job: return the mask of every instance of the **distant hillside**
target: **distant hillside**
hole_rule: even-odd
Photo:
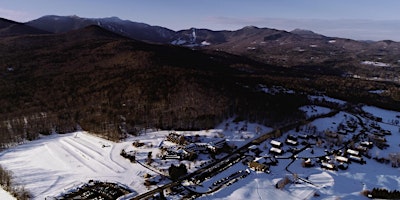
[[[97,25],[103,28],[121,35],[134,39],[148,42],[159,43],[168,43],[175,34],[175,32],[166,28],[161,27],[157,26],[151,26],[147,24],[129,21],[127,20],[122,20],[116,17],[104,18],[83,18],[76,16],[62,16],[48,15],[26,23],[27,25],[43,30],[54,33],[64,33],[72,30],[76,30],[81,29],[90,25]]]
[[[76,16],[58,16],[50,15],[28,22],[27,25],[53,33],[62,33],[83,28],[89,25],[96,25],[120,35],[141,41],[162,44],[170,44],[192,48],[217,50],[248,57],[267,64],[279,66],[293,67],[343,76],[349,74],[353,74],[367,79],[375,77],[389,81],[395,81],[399,79],[400,67],[398,55],[400,54],[400,43],[389,41],[368,42],[364,41],[358,41],[342,38],[324,36],[309,30],[297,29],[290,32],[279,30],[249,26],[233,31],[217,31],[193,28],[179,31],[175,31],[162,27],[124,20],[115,17],[105,18],[83,18]],[[376,69],[375,67],[361,64],[365,61],[381,62],[393,68]]]
[[[304,38],[321,39],[329,39],[329,38],[323,35],[315,33],[315,32],[308,30],[300,29],[296,29],[289,32],[297,35],[299,35]]]
[[[0,37],[14,36],[18,35],[37,34],[44,34],[48,33],[48,32],[38,29],[31,27],[21,23],[16,22],[2,18],[0,18]]]

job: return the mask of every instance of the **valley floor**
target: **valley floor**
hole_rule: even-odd
[[[33,194],[34,199],[44,199],[49,196],[54,197],[86,183],[90,180],[95,180],[119,183],[128,187],[133,190],[135,194],[141,194],[156,186],[147,187],[143,184],[145,175],[157,176],[157,173],[137,163],[132,163],[128,160],[120,156],[121,150],[136,151],[138,160],[144,160],[150,150],[155,155],[159,153],[158,146],[163,143],[170,131],[151,131],[137,137],[130,137],[125,142],[116,143],[96,137],[85,132],[78,132],[61,135],[52,135],[14,147],[0,153],[0,165],[13,172],[16,182],[22,185]],[[365,189],[380,187],[392,190],[400,188],[399,168],[394,168],[387,164],[382,164],[372,159],[366,159],[367,164],[352,163],[347,170],[332,171],[322,169],[321,167],[305,168],[301,166],[301,159],[297,159],[291,164],[289,159],[282,159],[277,166],[271,166],[271,174],[252,171],[248,176],[243,178],[229,186],[210,194],[200,197],[201,199],[313,199],[316,192],[320,199],[367,199],[359,193]],[[223,137],[232,144],[239,146],[257,135],[255,130],[270,131],[272,128],[262,127],[257,127],[253,124],[246,124],[247,131],[238,131],[243,123],[228,122],[212,130],[193,132],[181,132],[186,135],[207,135],[212,138]],[[393,132],[387,139],[390,147],[384,150],[374,148],[370,150],[372,157],[376,156],[385,157],[392,153],[400,152],[400,138],[399,127],[391,123],[400,113],[380,109],[373,107],[364,107],[365,112],[370,112],[377,117],[382,117],[382,123],[377,123],[384,129]],[[333,117],[317,119],[311,123],[318,131],[337,130],[337,125],[352,117],[350,113],[340,112]],[[292,176],[286,168],[312,183],[290,184],[282,189],[276,189],[275,184],[285,176]],[[248,167],[240,162],[208,181],[213,181]],[[308,148],[298,155],[304,157],[323,154],[324,148]],[[310,115],[326,113],[328,109],[310,106],[313,111]],[[132,148],[132,142],[137,140],[143,141],[145,148]],[[189,166],[189,173],[199,167],[202,161],[198,161],[196,165],[190,167],[190,163],[182,162]],[[264,143],[259,146],[262,151],[266,151],[268,143]],[[0,189],[0,200],[6,194]],[[160,185],[168,183],[168,179],[160,181]],[[363,118],[363,123],[370,123],[370,119]],[[300,134],[293,130],[286,134]],[[168,161],[158,160],[157,163],[163,163]],[[208,188],[206,180],[203,188]],[[180,197],[170,196],[172,200]],[[196,186],[197,192],[202,188]]]

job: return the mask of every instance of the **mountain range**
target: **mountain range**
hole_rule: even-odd
[[[175,31],[160,27],[113,18],[91,19],[74,16],[47,16],[25,23],[20,23],[0,18],[0,122],[0,132],[5,133],[4,143],[37,138],[39,133],[70,132],[78,127],[117,140],[124,132],[134,132],[138,128],[189,129],[204,129],[213,127],[227,117],[235,117],[273,126],[290,121],[302,119],[303,114],[296,108],[307,103],[307,93],[325,93],[333,97],[353,102],[372,104],[397,110],[400,99],[400,89],[397,81],[399,73],[398,60],[399,43],[391,41],[365,42],[324,36],[310,31],[297,29],[290,32],[279,30],[250,26],[234,31],[216,31],[192,28],[187,30]],[[298,92],[273,94],[265,93],[265,88],[277,86]],[[386,91],[380,94],[368,92],[371,90]]]
[[[65,33],[69,31],[81,29],[90,25],[97,25],[109,31],[135,40],[158,44],[169,44],[183,46],[191,48],[215,50],[248,57],[258,61],[270,64],[288,67],[293,67],[312,68],[320,71],[324,71],[321,66],[337,69],[337,73],[348,74],[355,74],[366,77],[391,77],[391,75],[380,70],[376,73],[371,73],[370,66],[365,66],[364,61],[372,61],[386,64],[393,67],[399,67],[400,43],[388,40],[382,41],[357,41],[349,39],[323,36],[308,30],[296,29],[289,32],[281,30],[248,26],[238,30],[232,31],[217,31],[193,28],[185,30],[175,31],[159,26],[151,26],[147,24],[123,20],[116,17],[102,18],[83,18],[76,16],[62,16],[48,15],[17,26],[26,25],[27,32],[38,33],[42,32],[53,33]],[[1,36],[14,32],[18,33],[18,30],[2,30]]]

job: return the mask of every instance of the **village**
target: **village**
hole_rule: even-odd
[[[346,191],[342,197],[358,199],[373,197],[373,192],[383,188],[393,192],[397,188],[396,181],[400,165],[400,131],[396,121],[400,118],[399,113],[368,106],[347,106],[345,102],[328,98],[314,97],[314,104],[298,108],[304,111],[307,120],[292,123],[279,128],[273,128],[231,118],[214,129],[197,131],[165,130],[146,130],[135,136],[131,136],[124,141],[116,143],[82,132],[35,141],[34,149],[28,148],[31,156],[45,156],[37,158],[53,164],[44,167],[38,162],[23,161],[31,169],[47,168],[56,170],[56,179],[50,176],[41,178],[43,184],[26,184],[33,191],[37,191],[36,197],[46,199],[66,199],[70,198],[93,199],[187,199],[232,198],[246,191],[252,198],[256,198],[253,194],[291,199],[309,199],[320,196],[329,197],[334,193]],[[13,153],[23,152],[26,147],[21,146],[19,151],[10,151],[10,166],[21,161],[12,161]],[[371,175],[370,171],[378,168],[385,172],[384,180],[378,172]],[[47,159],[65,157],[62,165]],[[16,171],[23,181],[25,171],[18,171],[19,167]],[[78,181],[73,177],[86,177],[86,182]],[[346,187],[350,182],[353,187]]]
[[[181,195],[185,197],[197,197],[215,192],[238,182],[245,178],[251,173],[275,173],[286,171],[276,185],[276,189],[282,189],[288,184],[300,183],[313,184],[305,174],[310,173],[317,168],[332,171],[345,171],[354,165],[363,165],[369,162],[377,162],[389,165],[397,169],[400,165],[400,153],[392,153],[383,158],[374,152],[390,147],[385,137],[392,135],[391,131],[383,129],[378,123],[379,119],[373,119],[367,114],[363,112],[359,115],[355,115],[348,112],[340,111],[334,116],[340,120],[331,122],[325,130],[320,130],[312,123],[297,127],[284,133],[277,134],[276,131],[268,133],[271,137],[262,137],[264,141],[260,142],[256,139],[258,135],[254,135],[250,143],[231,142],[220,133],[212,137],[184,132],[170,132],[157,145],[155,155],[154,150],[147,153],[142,153],[150,146],[140,141],[135,141],[127,150],[123,149],[125,158],[135,157],[134,161],[142,164],[158,174],[152,177],[146,175],[144,185],[156,185],[166,179],[177,180],[182,176],[187,176],[179,187],[168,188],[165,193],[155,194],[160,198],[166,195]],[[203,172],[192,176],[188,176],[197,170],[205,169]],[[247,130],[245,124],[239,130]]]

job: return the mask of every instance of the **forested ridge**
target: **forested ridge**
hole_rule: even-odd
[[[211,54],[180,47],[147,44],[113,35],[96,27],[89,27],[85,29],[67,34],[16,37],[3,39],[1,44],[6,46],[1,55],[2,86],[0,87],[1,99],[1,128],[4,141],[19,141],[23,138],[34,139],[40,134],[49,134],[54,131],[60,133],[70,132],[80,128],[99,134],[111,139],[119,139],[125,131],[133,132],[142,128],[185,129],[198,129],[211,128],[224,119],[238,114],[261,121],[274,112],[263,112],[275,109],[280,110],[285,109],[292,110],[305,100],[283,105],[280,100],[272,104],[274,97],[254,92],[243,87],[242,81],[249,78],[235,67],[256,64],[244,58],[220,53]],[[21,43],[21,47],[8,45],[16,42]],[[83,37],[76,37],[77,33]]]
[[[4,147],[11,142],[20,142],[24,139],[34,140],[39,134],[62,133],[70,132],[80,128],[113,140],[118,140],[127,133],[134,133],[144,128],[181,129],[189,130],[211,128],[232,116],[273,126],[303,118],[302,113],[296,109],[300,106],[307,104],[307,94],[322,92],[341,99],[381,105],[391,108],[397,107],[399,100],[399,88],[397,84],[368,82],[315,72],[311,70],[274,66],[218,51],[196,50],[174,46],[149,44],[125,38],[95,26],[91,26],[84,29],[61,34],[20,35],[0,38],[0,120],[1,142]],[[280,86],[297,91],[296,93],[267,94],[258,88],[261,83],[267,87]],[[368,93],[368,89],[384,89],[393,91],[390,95],[377,98],[376,94]]]

